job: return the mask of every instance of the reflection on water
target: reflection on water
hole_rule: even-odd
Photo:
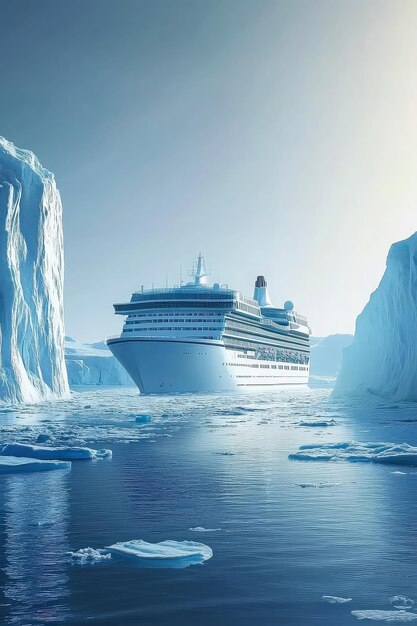
[[[4,571],[6,578],[4,590],[5,604],[9,604],[9,610],[5,620],[5,624],[41,624],[64,621],[69,615],[68,602],[68,577],[65,553],[69,549],[67,539],[68,515],[68,471],[54,471],[46,473],[12,476],[2,479],[5,499],[5,556]]]
[[[417,599],[417,532],[416,469],[359,463],[291,460],[287,457],[301,445],[343,441],[417,443],[417,409],[415,405],[355,404],[328,399],[328,391],[291,392],[167,397],[141,397],[133,390],[118,389],[79,393],[69,402],[25,408],[19,413],[4,414],[3,440],[33,441],[39,433],[48,433],[53,444],[77,443],[114,449],[112,460],[74,463],[71,471],[4,477],[0,481],[0,562],[6,624],[88,623],[157,626],[252,626],[257,623],[267,626],[353,626],[357,621],[351,610],[390,610],[389,597],[402,595]],[[184,569],[142,568],[133,559],[117,558],[85,567],[68,564],[65,552],[87,547],[97,549],[134,538],[156,543],[166,540],[203,542],[213,549],[213,557],[201,565]],[[328,604],[321,596],[352,597],[348,604]],[[220,530],[204,534],[189,529],[198,527]],[[150,415],[147,423],[135,422],[136,415]]]

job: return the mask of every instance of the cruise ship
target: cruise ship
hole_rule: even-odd
[[[275,388],[285,385],[306,385],[308,381],[310,353],[309,340],[310,331],[306,318],[294,311],[293,303],[286,301],[282,309],[273,305],[268,294],[266,279],[262,275],[256,278],[253,298],[246,297],[239,292],[217,283],[209,285],[204,260],[200,253],[191,273],[191,282],[170,288],[141,290],[133,293],[129,302],[114,304],[115,313],[126,317],[121,335],[108,339],[107,346],[128,372],[142,393],[153,394],[230,391],[254,388]]]

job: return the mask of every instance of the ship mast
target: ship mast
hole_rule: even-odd
[[[192,272],[189,273],[194,279],[194,285],[197,286],[205,285],[207,281],[207,276],[209,276],[209,272],[207,272],[203,255],[200,252],[197,258],[197,261],[194,262]]]

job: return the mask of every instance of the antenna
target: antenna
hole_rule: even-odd
[[[182,284],[182,266],[180,263],[179,270],[179,283],[181,287]]]
[[[206,278],[211,274],[206,269],[204,258],[200,251],[197,260],[193,264],[193,268],[189,275],[194,279],[194,283],[190,283],[196,286],[205,285],[207,281]]]

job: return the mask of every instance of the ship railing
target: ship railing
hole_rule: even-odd
[[[196,285],[192,284],[190,285],[175,285],[169,288],[157,288],[145,289],[137,290],[133,292],[134,295],[149,294],[164,294],[171,293],[180,289],[183,291],[188,291],[193,292],[206,289],[208,291],[213,291],[214,293],[217,291],[234,291],[225,286],[219,286],[219,289],[214,289],[208,285]]]
[[[109,340],[116,339],[120,338],[120,334],[115,334],[117,335],[112,335],[107,337],[107,341]]]

